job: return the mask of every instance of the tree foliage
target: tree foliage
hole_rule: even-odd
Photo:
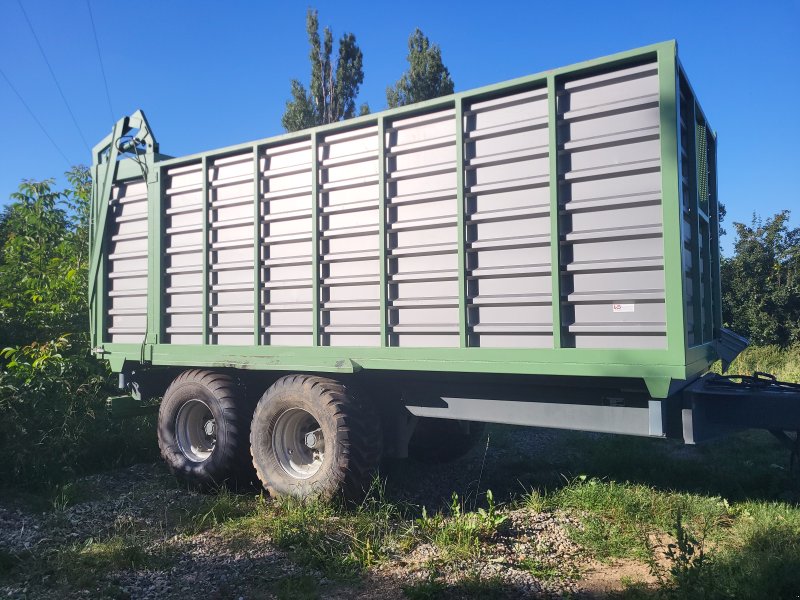
[[[54,180],[23,181],[0,217],[0,408],[0,454],[8,458],[0,463],[0,486],[15,484],[34,486],[57,482],[83,471],[105,467],[138,457],[153,455],[150,428],[145,438],[144,420],[124,424],[110,422],[103,405],[110,391],[108,366],[89,354],[87,293],[89,212],[91,192],[89,169],[76,167],[66,174],[70,187],[64,190],[54,190]]]
[[[775,344],[785,346],[800,342],[800,228],[790,228],[788,224],[790,213],[785,210],[764,221],[754,216],[751,225],[733,223],[736,232],[735,253],[731,258],[725,258],[721,261],[723,320],[726,326],[749,338],[754,345]]]
[[[386,93],[387,103],[390,108],[401,106],[435,98],[454,93],[454,84],[447,67],[443,65],[440,46],[436,44],[432,44],[418,27],[409,38],[407,60],[409,64],[409,68],[393,87],[387,87]]]
[[[339,40],[337,61],[332,61],[333,39],[331,30],[326,26],[321,39],[319,34],[318,13],[309,9],[306,18],[306,26],[310,47],[311,78],[308,91],[299,80],[291,80],[291,100],[287,101],[285,111],[281,119],[282,126],[289,132],[319,125],[331,123],[356,116],[356,98],[364,78],[363,67],[363,55],[357,44],[355,34],[345,32]],[[366,114],[370,111],[365,104],[360,107],[360,114]]]
[[[72,184],[71,190],[53,191],[53,180],[23,182],[0,217],[0,287],[3,291],[0,301],[0,344],[7,346],[54,339],[65,333],[85,333],[88,328],[88,312],[86,295],[88,247],[89,173],[85,167],[75,167],[67,175]]]

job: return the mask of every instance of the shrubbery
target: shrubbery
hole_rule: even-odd
[[[106,364],[93,358],[89,353],[88,330],[87,279],[90,182],[87,168],[77,167],[67,174],[71,188],[54,192],[52,180],[42,182],[24,181],[0,217],[0,400],[0,456],[0,485],[41,485],[58,482],[85,471],[138,460],[155,454],[154,426],[143,421],[110,422],[105,409],[105,399],[115,389],[109,385],[110,373]]]
[[[0,371],[0,412],[4,425],[0,430],[0,451],[5,458],[0,464],[0,485],[15,484],[39,486],[58,483],[80,473],[135,461],[154,454],[154,428],[152,422],[142,419],[119,422],[110,420],[105,409],[105,400],[115,389],[109,385],[109,373],[106,365],[89,356],[86,350],[73,348],[67,338],[33,344],[19,348],[6,348],[1,352],[6,363]]]

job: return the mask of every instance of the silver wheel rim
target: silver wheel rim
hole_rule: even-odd
[[[297,479],[308,479],[318,472],[324,460],[325,442],[320,426],[314,417],[304,409],[292,408],[286,410],[278,416],[275,422],[272,438],[273,451],[282,469],[290,476]]]
[[[175,423],[176,436],[178,445],[183,455],[191,461],[199,463],[208,459],[212,454],[216,444],[216,424],[209,406],[200,399],[192,399],[182,405],[176,416]]]

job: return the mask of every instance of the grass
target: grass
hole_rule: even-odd
[[[61,547],[49,550],[43,553],[24,551],[17,554],[7,551],[0,551],[0,583],[24,576],[30,581],[47,581],[50,588],[66,590],[95,590],[99,587],[110,585],[104,578],[110,573],[130,569],[153,569],[164,570],[174,563],[176,556],[172,549],[147,536],[139,534],[133,535],[113,534],[103,539],[90,538],[81,542],[68,543]],[[103,597],[114,596],[116,591],[110,588],[102,593]]]
[[[620,558],[634,559],[648,564],[661,583],[658,592],[634,582],[620,597],[627,599],[657,597],[686,599],[701,598],[766,598],[783,599],[796,598],[800,585],[800,509],[795,495],[792,501],[759,500],[746,497],[768,495],[770,489],[734,487],[738,500],[729,500],[719,495],[678,491],[641,483],[582,476],[570,479],[561,487],[547,491],[533,489],[520,500],[520,504],[534,510],[565,510],[579,516],[581,525],[569,531],[572,539],[583,546],[593,558],[608,562]],[[758,442],[766,445],[768,441],[748,433],[737,442],[761,455]],[[782,471],[777,471],[769,464],[752,466],[766,471],[781,480]],[[654,453],[649,455],[655,471],[664,458]],[[712,487],[719,476],[707,470],[710,481],[701,487]],[[695,465],[685,465],[691,475]],[[653,540],[667,540],[667,547]],[[750,484],[760,481],[760,477],[753,477]],[[733,467],[726,465],[723,474]]]
[[[353,506],[338,501],[324,502],[314,499],[303,500],[289,497],[271,500],[260,497],[256,500],[254,508],[244,516],[229,521],[224,526],[230,537],[244,544],[253,539],[266,536],[278,547],[287,551],[298,565],[319,571],[329,579],[340,582],[354,582],[364,571],[407,549],[412,542],[411,525],[402,506],[394,504],[386,499],[382,485],[377,478],[368,495],[360,504]]]
[[[573,530],[572,535],[576,542],[591,549],[595,557],[601,560],[616,558],[632,558],[646,561],[651,551],[647,543],[648,535],[656,531],[669,531],[677,514],[681,514],[683,519],[699,529],[711,524],[724,526],[732,516],[732,509],[722,498],[663,491],[640,484],[620,483],[580,477],[550,495],[548,504],[553,508],[570,509],[582,515],[582,528]]]
[[[283,577],[275,587],[275,592],[278,600],[316,600],[319,596],[319,584],[315,578],[307,575],[293,576]]]
[[[427,577],[414,583],[401,586],[404,595],[410,600],[437,600],[451,598],[474,598],[482,600],[489,600],[513,597],[518,595],[516,590],[510,589],[499,576],[482,577],[476,571],[468,571],[457,583],[449,583],[444,581],[437,565],[430,565]]]
[[[579,521],[568,533],[591,557],[608,563],[623,557],[648,564],[661,583],[658,591],[631,580],[620,598],[793,598],[800,585],[800,497],[792,489],[783,448],[765,434],[747,433],[711,445],[694,455],[662,441],[565,433],[537,461],[546,477],[507,481],[504,491],[512,507],[534,513],[564,511]],[[479,564],[498,531],[503,531],[509,510],[488,493],[468,502],[454,493],[448,503],[427,509],[397,502],[377,479],[366,499],[357,505],[239,495],[221,489],[217,494],[192,496],[176,516],[166,512],[160,525],[121,522],[109,534],[76,543],[68,543],[40,557],[0,551],[0,581],[14,581],[23,575],[47,581],[63,590],[102,590],[105,597],[119,594],[108,574],[129,569],[167,570],[176,558],[176,545],[164,542],[176,533],[189,537],[208,530],[217,533],[226,544],[248,546],[266,539],[286,553],[300,569],[289,577],[264,578],[264,587],[279,598],[316,598],[322,595],[320,575],[343,587],[355,584],[371,569],[405,558],[417,545],[430,544],[437,550],[428,577],[402,588],[407,598],[491,598],[510,593],[502,581],[470,573],[468,565]],[[575,567],[548,556],[532,554],[518,565],[541,581],[577,578]],[[48,501],[56,516],[65,506],[78,502],[87,491],[78,486],[59,488]],[[520,462],[509,434],[500,464],[490,466],[496,479],[503,476],[507,464]],[[455,583],[450,578],[465,564],[467,569]],[[678,526],[685,530],[684,543],[679,544]],[[551,479],[549,473],[556,469],[563,474]]]

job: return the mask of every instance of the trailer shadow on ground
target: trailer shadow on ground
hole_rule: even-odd
[[[440,464],[423,464],[410,460],[388,462],[383,465],[389,499],[433,506],[449,503],[454,491],[464,498],[473,499],[490,488],[496,498],[510,499],[533,489],[548,491],[560,488],[578,477],[643,484],[657,489],[723,497],[730,502],[748,500],[800,502],[800,479],[792,472],[789,451],[766,431],[749,431],[697,445],[686,445],[678,441],[603,434],[496,425],[489,428],[480,443],[465,456],[454,463]]]

